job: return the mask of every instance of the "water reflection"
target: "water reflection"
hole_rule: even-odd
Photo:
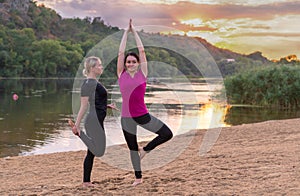
[[[298,109],[285,109],[269,108],[259,107],[240,105],[233,105],[229,112],[226,115],[225,119],[225,123],[232,125],[238,125],[252,123],[260,122],[264,121],[273,120],[287,119],[294,118],[299,118],[300,116],[300,110]]]
[[[216,105],[208,104],[187,105],[169,104],[148,104],[148,107],[152,115],[159,117],[163,121],[170,127],[175,135],[182,134],[196,128],[202,128],[226,126],[223,122],[224,114],[224,107],[216,107]],[[69,128],[65,123],[56,134],[54,134],[43,145],[36,145],[35,148],[22,153],[25,155],[32,154],[41,154],[53,152],[73,151],[86,149],[86,148],[79,138],[73,135]],[[106,132],[108,146],[119,144],[124,144],[125,142],[122,131],[120,121],[120,116],[110,113],[106,118],[104,123]],[[138,137],[139,141],[144,141],[152,139],[157,135],[138,127]],[[211,120],[211,115],[215,115],[216,117],[213,122]]]
[[[69,127],[65,120],[73,117],[72,104],[72,94],[76,92],[79,96],[79,91],[73,92],[73,79],[7,79],[0,81],[0,157],[19,155],[37,154],[85,149],[84,145],[77,137],[73,135]],[[246,123],[250,123],[273,119],[280,119],[300,117],[300,111],[286,111],[248,107],[234,106],[228,111],[228,107],[216,105],[209,102],[211,93],[203,81],[193,82],[193,89],[189,89],[189,86],[184,83],[164,83],[149,85],[146,95],[145,101],[151,113],[156,116],[170,126],[175,135],[181,134],[196,128],[201,129],[234,125]],[[120,120],[120,113],[115,113],[109,110],[108,116],[105,121],[105,127],[107,135],[107,144],[110,145],[125,143],[121,129]],[[121,101],[115,80],[102,81],[110,93],[111,97],[120,107]],[[149,140],[155,136],[151,133],[140,128],[138,131],[139,140]],[[16,101],[11,98],[15,92],[20,98]]]
[[[36,145],[43,145],[50,137],[58,132],[58,128],[64,123],[63,118],[72,113],[70,100],[71,94],[69,93],[72,80],[52,80],[40,79],[42,80],[28,79],[21,80],[13,79],[1,80],[0,85],[0,106],[1,104],[0,115],[1,120],[0,123],[1,136],[0,141],[0,149],[1,157],[9,155],[16,155],[23,151],[28,151]],[[16,102],[11,97],[15,92],[20,97]]]

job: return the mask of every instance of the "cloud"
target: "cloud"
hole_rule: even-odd
[[[278,15],[300,14],[300,2],[290,2],[273,4],[253,6],[251,5],[240,5],[224,4],[214,5],[196,4],[185,2],[181,2],[174,5],[170,5],[172,12],[171,10],[170,14],[188,18],[195,17],[200,17],[207,20],[225,19],[248,18],[266,20],[270,19]]]
[[[235,34],[228,36],[228,38],[231,37],[256,37],[260,36],[259,37],[263,36],[264,37],[268,36],[277,37],[299,37],[300,39],[300,33],[289,33],[273,32],[248,32],[250,33],[245,33]]]
[[[198,4],[217,5],[222,4],[241,5],[256,5],[254,6],[261,5],[270,4],[286,2],[295,2],[295,0],[266,0],[262,1],[256,0],[207,0],[203,1],[195,0],[134,0],[137,2],[141,2],[147,4],[170,4],[168,5],[175,4],[181,2],[188,2]]]
[[[299,42],[297,43],[299,36],[300,2],[291,0],[264,0],[266,1],[250,0],[229,1],[225,0],[206,0],[206,4],[197,3],[190,1],[184,1],[168,0],[169,4],[165,4],[159,3],[151,4],[144,1],[128,0],[126,1],[117,0],[37,0],[41,2],[57,11],[63,17],[69,18],[76,17],[83,18],[87,16],[92,17],[101,17],[106,24],[123,28],[127,27],[129,19],[132,18],[135,26],[154,25],[168,26],[191,34],[198,34],[202,36],[212,43],[228,43],[228,47],[235,46],[229,49],[236,49],[240,47],[242,52],[250,49],[257,50],[262,49],[271,53],[275,44],[283,43],[276,40],[286,40],[284,47],[288,43],[293,43],[294,46],[286,47],[292,49],[299,48]],[[199,23],[193,23],[194,19],[201,19]],[[266,44],[255,47],[254,44],[258,45],[263,43],[264,40]],[[273,40],[270,44],[268,39]],[[283,50],[288,50],[281,47],[279,47]],[[222,44],[225,48],[227,44]],[[295,53],[293,49],[292,53]]]
[[[236,37],[231,39],[227,39],[225,44],[227,49],[229,49],[236,52],[244,54],[248,54],[252,53],[256,51],[261,51],[264,56],[270,59],[279,59],[279,58],[287,56],[291,54],[296,54],[299,58],[299,43],[295,43],[294,39],[290,39],[283,37],[269,37],[267,38],[263,36],[251,36],[249,37]]]
[[[132,0],[123,1],[119,0],[75,0],[71,1],[63,0],[47,1],[40,0],[37,2],[43,2],[50,5],[61,15],[64,17],[74,17],[74,16],[83,18],[87,16],[96,17],[94,16],[99,16],[104,19],[104,21],[114,26],[123,27],[125,21],[127,22],[129,18],[133,18],[137,24],[143,25],[148,24],[157,25],[157,24],[169,26],[173,23],[180,23],[180,20],[195,18],[201,18],[205,20],[227,19],[246,18],[265,20],[269,20],[279,15],[285,15],[292,14],[300,15],[300,2],[287,2],[259,5],[255,6],[249,5],[221,4],[215,5],[194,3],[185,1],[185,2],[180,1],[175,4],[151,4],[143,3]]]

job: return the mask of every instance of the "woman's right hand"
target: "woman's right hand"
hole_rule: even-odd
[[[131,21],[133,20],[130,19],[128,27],[125,29],[125,33],[127,33],[127,34],[131,32],[132,32],[132,28]]]
[[[132,24],[132,19],[130,19],[129,23],[128,32],[134,32],[134,28]]]
[[[132,30],[132,19],[130,19],[129,24],[129,29]]]
[[[80,136],[80,127],[70,119],[69,118],[68,122],[71,127],[73,134],[78,135],[76,136]]]
[[[74,126],[73,128],[72,126],[72,131],[75,135],[80,136],[80,127]]]

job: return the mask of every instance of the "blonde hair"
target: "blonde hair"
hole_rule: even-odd
[[[84,63],[83,75],[86,76],[90,73],[91,68],[96,66],[97,62],[100,62],[100,58],[99,58],[95,56],[91,56],[87,58]]]

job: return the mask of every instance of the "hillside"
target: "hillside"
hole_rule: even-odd
[[[30,0],[0,0],[0,33],[3,40],[0,44],[0,76],[5,77],[15,77],[19,76],[28,77],[52,77],[71,76],[75,74],[79,64],[87,52],[97,43],[106,37],[121,30],[117,27],[113,27],[105,24],[101,17],[78,19],[80,18],[63,18],[53,10],[44,6],[37,6],[36,3]],[[196,38],[212,55],[224,76],[231,75],[244,69],[265,65],[271,62],[258,52],[248,55],[244,55],[216,47],[201,38]],[[173,55],[166,51],[159,49],[149,49],[147,52],[151,60],[162,61],[178,67],[185,66],[182,70],[185,75],[194,76],[194,71],[190,64],[186,59],[182,59],[177,55]],[[109,69],[111,73],[115,73],[113,65]],[[161,53],[166,53],[166,55],[156,55]],[[152,56],[159,59],[151,59]],[[108,77],[114,75],[108,73]],[[115,61],[110,63],[114,65]],[[61,56],[65,54],[65,58]]]
[[[241,54],[235,52],[229,51],[231,50],[219,48],[211,44],[205,40],[201,38],[195,38],[198,39],[203,45],[207,46],[206,47],[216,60],[227,59],[237,59],[243,57],[249,58],[253,60],[256,60],[266,63],[270,62],[267,58],[263,56],[261,52],[258,51],[247,55]]]

